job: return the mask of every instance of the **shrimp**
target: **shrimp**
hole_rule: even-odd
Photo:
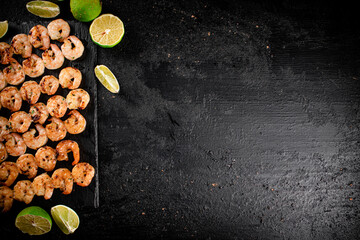
[[[12,40],[11,45],[13,49],[14,54],[20,55],[24,58],[28,58],[31,56],[32,52],[32,46],[29,40],[28,35],[24,34],[18,34],[14,36]]]
[[[9,64],[9,59],[12,58],[13,54],[13,49],[8,43],[4,42],[0,42],[0,63],[3,64]]]
[[[70,117],[64,121],[65,126],[67,131],[71,134],[79,134],[85,130],[86,126],[86,119],[76,110],[71,110],[69,113]]]
[[[16,164],[19,170],[20,174],[26,175],[29,179],[33,178],[37,175],[38,167],[36,163],[35,158],[32,154],[26,154],[22,155],[17,159]]]
[[[45,198],[47,200],[50,199],[53,193],[54,187],[52,182],[52,178],[46,173],[42,173],[42,174],[38,176],[33,179],[32,186],[34,191],[37,196],[44,196],[44,200]]]
[[[34,105],[31,106],[29,112],[29,113],[31,117],[33,122],[36,123],[44,124],[49,115],[46,105],[43,103],[39,102]]]
[[[82,162],[75,165],[72,170],[72,175],[75,183],[76,183],[80,186],[84,187],[88,186],[91,182],[95,174],[95,170],[93,166],[92,167],[89,163],[83,162]]]
[[[0,208],[3,208],[2,213],[9,211],[11,209],[13,202],[14,193],[13,190],[6,186],[0,186]]]
[[[14,187],[14,198],[15,200],[24,202],[25,204],[29,204],[32,200],[35,194],[35,193],[32,187],[32,182],[29,180],[21,180],[16,183]]]
[[[49,112],[50,115],[54,117],[60,118],[64,116],[67,110],[67,106],[65,98],[60,95],[55,95],[48,99],[47,104],[47,108]]]
[[[30,58],[24,60],[22,64],[23,64],[23,67],[25,74],[32,78],[35,78],[40,76],[44,73],[45,67],[45,65],[43,61],[40,57],[35,54],[32,54]]]
[[[25,79],[25,73],[23,68],[14,58],[10,58],[10,66],[9,66],[4,69],[3,68],[3,72],[6,82],[12,85],[18,85],[22,83]]]
[[[60,42],[63,42],[65,38],[66,38],[69,36],[70,32],[70,27],[68,23],[62,19],[56,19],[49,23],[47,27],[49,35],[51,39],[52,40],[56,40]]]
[[[7,83],[5,79],[5,77],[1,69],[0,71],[0,91],[6,87]],[[1,106],[0,108],[1,110]]]
[[[8,134],[3,137],[6,141],[5,146],[7,151],[9,155],[17,157],[25,153],[27,148],[27,147],[24,141],[21,136],[17,133],[12,133]]]
[[[59,81],[55,76],[51,75],[47,75],[43,77],[40,82],[41,92],[44,94],[51,95],[55,94],[59,86]]]
[[[0,178],[1,184],[7,186],[11,186],[14,182],[18,176],[19,172],[19,170],[17,166],[14,162],[4,161],[6,162],[2,162],[0,166]]]
[[[82,79],[82,75],[80,71],[80,70],[77,69],[72,67],[66,67],[60,71],[59,78],[59,82],[63,89],[64,88],[75,89],[79,87],[81,83]]]
[[[72,36],[67,37],[64,41],[63,46],[62,44],[61,49],[66,59],[67,58],[69,60],[75,60],[79,58],[83,55],[84,50],[84,46],[80,40],[75,36],[72,35]]]
[[[78,163],[80,159],[80,155],[79,146],[77,142],[70,140],[64,140],[57,144],[56,149],[58,155],[57,160],[59,161],[63,161],[63,160],[67,161],[68,159],[68,155],[66,155],[70,152],[73,152],[73,156],[74,160],[72,163],[72,165],[74,165]]]
[[[90,100],[90,95],[85,90],[78,88],[80,89],[71,90],[68,94],[66,98],[68,108],[71,109],[81,109],[81,110],[85,109],[88,104]]]
[[[37,83],[36,81],[25,81],[20,89],[20,93],[22,97],[23,100],[28,102],[30,104],[35,104],[38,100],[40,96],[41,92],[41,88]]]
[[[41,25],[37,25],[30,29],[29,35],[28,37],[30,42],[34,48],[40,48],[41,50],[45,50],[49,48],[50,44],[50,39],[47,28]]]
[[[31,129],[27,132],[23,134],[23,138],[25,143],[27,146],[28,147],[35,150],[42,146],[46,145],[47,141],[48,141],[48,137],[47,137],[45,128],[40,124],[36,124],[35,126],[36,130],[34,129]],[[36,131],[37,130],[38,131],[38,135],[35,137]]]
[[[9,119],[9,125],[12,130],[16,132],[22,133],[26,132],[29,128],[31,124],[32,120],[29,114],[23,111],[19,111],[12,114],[11,115]]]
[[[62,120],[58,118],[52,117],[49,121],[52,123],[47,124],[45,128],[46,130],[46,134],[51,141],[59,141],[65,138],[67,131],[65,126]]]
[[[0,143],[0,163],[7,159],[8,156],[5,145],[1,142]]]
[[[0,116],[0,141],[4,141],[3,136],[9,133],[10,132],[9,129],[10,129],[8,123],[8,119],[7,119],[4,117]]]
[[[43,146],[45,147],[40,147],[35,154],[35,160],[38,166],[46,171],[51,171],[55,168],[56,162],[56,150],[49,146]]]
[[[65,59],[63,54],[59,48],[56,44],[50,44],[50,48],[45,51],[42,53],[42,57],[44,64],[47,69],[56,69],[60,68],[63,64]]]
[[[60,188],[60,191],[62,191],[64,195],[65,194],[69,194],[72,192],[73,184],[73,178],[70,171],[66,168],[59,168],[54,171],[51,177],[55,188]]]
[[[20,110],[20,109],[22,105],[22,100],[21,95],[17,88],[12,86],[10,86],[3,89],[0,94],[0,100],[2,107],[6,108],[14,112]]]

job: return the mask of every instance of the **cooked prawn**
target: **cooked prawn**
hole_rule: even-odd
[[[52,40],[56,40],[60,42],[63,42],[65,38],[66,38],[69,36],[70,32],[70,27],[68,23],[62,19],[56,19],[49,23],[47,27],[49,35]]]
[[[91,182],[95,174],[95,170],[93,166],[92,167],[89,163],[83,162],[79,163],[78,163],[73,167],[72,171],[72,175],[75,183],[76,183],[80,186],[84,187],[88,186]]]
[[[41,92],[41,88],[37,83],[36,81],[25,81],[20,89],[20,93],[22,97],[23,100],[28,102],[30,104],[35,104],[38,100],[40,96]]]
[[[5,161],[0,164],[0,178],[1,184],[7,186],[11,186],[14,182],[18,176],[19,172],[19,170],[17,166],[14,162]]]
[[[81,109],[81,110],[85,109],[88,104],[90,100],[90,96],[89,93],[84,90],[79,88],[80,89],[71,90],[68,94],[66,98],[67,105],[69,109]]]
[[[9,133],[10,128],[8,124],[8,119],[4,117],[0,116],[0,141],[4,141],[3,136]]]
[[[82,75],[80,71],[80,70],[77,69],[72,67],[66,67],[60,71],[59,78],[59,82],[63,89],[64,88],[75,89],[79,87],[81,83],[82,79]]]
[[[46,133],[48,137],[51,141],[59,141],[65,138],[67,131],[65,126],[62,120],[58,118],[52,117],[49,121],[52,123],[47,124],[45,128],[46,128]]]
[[[66,59],[71,60],[71,61],[80,58],[83,54],[84,50],[84,46],[80,40],[77,37],[72,35],[72,36],[67,37],[61,47],[61,49]]]
[[[45,128],[40,124],[36,124],[35,126],[36,130],[34,129],[31,129],[27,132],[23,134],[23,138],[25,143],[27,146],[28,147],[35,150],[42,146],[46,145],[47,141],[48,141],[48,137],[47,137]],[[38,135],[35,137],[36,131],[37,130],[38,131]]]
[[[6,108],[14,112],[20,110],[20,109],[22,105],[22,99],[20,93],[16,87],[10,86],[3,89],[0,94],[0,100],[2,107]]]
[[[60,191],[62,191],[64,195],[65,194],[69,194],[72,192],[73,184],[73,179],[70,171],[66,168],[59,168],[54,171],[52,175],[52,180],[55,188],[60,188]]]
[[[34,190],[33,190],[31,181],[29,180],[21,180],[16,183],[14,187],[14,198],[15,200],[24,202],[25,204],[29,204],[32,200],[35,194]]]
[[[36,163],[35,158],[32,154],[23,154],[17,159],[16,164],[19,170],[20,174],[26,175],[29,179],[33,178],[37,175],[38,167]]]
[[[56,149],[58,155],[57,158],[58,161],[68,161],[68,154],[69,152],[73,152],[73,156],[74,160],[73,159],[72,165],[74,165],[78,163],[80,159],[80,153],[79,146],[76,141],[70,140],[63,140],[57,144]]]
[[[52,178],[46,173],[42,173],[41,175],[37,176],[33,179],[32,186],[34,191],[37,196],[44,196],[44,199],[48,200],[49,199],[50,199],[53,193],[54,187],[52,182]]]
[[[11,133],[4,136],[3,137],[6,141],[5,146],[7,151],[9,155],[17,157],[25,153],[27,148],[27,147],[24,141],[21,136],[17,133]]]
[[[86,119],[76,110],[71,110],[69,113],[70,117],[65,120],[64,123],[67,131],[71,134],[79,134],[85,130],[86,126]]]
[[[10,57],[11,59],[13,55],[13,49],[8,43],[4,42],[0,42],[0,63],[3,64],[9,64]]]
[[[0,143],[0,163],[7,159],[8,156],[5,145],[1,142]]]
[[[43,146],[45,147],[40,147],[35,154],[35,160],[38,166],[46,171],[51,171],[55,168],[56,162],[56,150],[49,146]]]
[[[12,206],[13,202],[14,193],[13,190],[6,186],[0,186],[0,208],[4,209],[2,211],[2,212],[6,212],[10,210]]]
[[[7,83],[5,79],[5,77],[1,69],[0,71],[0,91],[6,87]],[[0,108],[1,110],[1,106]]]
[[[47,69],[57,69],[61,67],[63,65],[64,61],[64,55],[56,44],[50,44],[50,48],[45,51],[42,53],[42,57],[44,64]]]
[[[31,56],[32,52],[32,46],[29,40],[28,35],[24,34],[18,34],[14,36],[11,43],[12,49],[13,47],[14,54],[20,55],[24,58],[28,58]]]
[[[6,82],[12,85],[18,85],[22,83],[25,79],[25,73],[23,68],[14,58],[10,58],[10,66],[6,67],[3,71]]]
[[[43,77],[40,82],[41,92],[48,95],[51,95],[55,94],[59,86],[59,81],[55,76],[51,75],[47,75]]]
[[[31,124],[32,120],[29,114],[23,111],[20,111],[12,113],[9,119],[9,125],[12,131],[22,133],[26,132],[29,128]]]
[[[25,74],[32,78],[35,78],[40,76],[44,73],[45,67],[43,60],[38,56],[35,54],[31,54],[31,57],[27,59],[24,60],[22,64],[23,64],[23,67]]]
[[[44,124],[49,115],[46,105],[43,103],[39,102],[34,105],[31,106],[29,112],[29,113],[31,117],[33,122],[36,123]]]
[[[49,48],[50,44],[50,40],[47,28],[41,25],[37,25],[32,28],[31,29],[29,33],[29,40],[33,47],[36,48],[40,48],[41,50],[45,50]]]
[[[55,95],[48,99],[47,104],[47,108],[50,115],[54,117],[60,118],[64,116],[67,110],[67,108],[66,99],[60,95]]]

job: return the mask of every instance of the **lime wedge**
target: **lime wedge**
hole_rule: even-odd
[[[26,7],[29,12],[37,16],[44,18],[53,18],[60,14],[60,9],[58,5],[52,2],[46,1],[31,1],[26,4]]]
[[[93,20],[93,21],[89,29],[90,35],[93,41],[100,46],[106,48],[111,48],[118,44],[122,40],[125,31],[123,22],[117,17],[111,14],[104,14]]]
[[[80,221],[78,216],[76,212],[72,209],[64,205],[57,205],[51,208],[51,215],[53,218],[56,224],[64,234],[71,234],[75,232],[75,230],[79,227]]]
[[[0,24],[0,38],[1,38],[7,33],[8,29],[8,21],[1,21]]]
[[[24,233],[26,233],[30,235],[41,235],[46,233],[50,231],[52,226],[52,221],[50,215],[43,209],[39,207],[35,206],[31,206],[24,209],[17,215],[15,222],[15,226],[19,229]]]
[[[110,92],[114,93],[118,93],[120,89],[119,83],[118,82],[116,78],[109,68],[104,65],[97,65],[94,70],[95,71],[95,75],[105,88],[107,88]]]

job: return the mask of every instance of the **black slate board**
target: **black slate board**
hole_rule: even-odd
[[[86,109],[78,111],[86,118],[87,124],[86,129],[83,133],[76,135],[67,134],[65,139],[70,139],[75,141],[79,144],[80,150],[80,162],[87,162],[94,166],[96,172],[91,184],[87,187],[81,187],[74,184],[73,191],[70,195],[63,195],[59,189],[55,189],[51,199],[45,200],[43,197],[35,196],[33,200],[28,206],[41,206],[49,212],[51,207],[58,204],[64,204],[76,210],[88,211],[99,206],[98,160],[98,144],[97,121],[97,88],[95,76],[93,71],[97,57],[97,52],[96,47],[91,40],[87,26],[75,21],[70,21],[71,31],[70,35],[75,35],[83,42],[85,49],[83,56],[75,61],[66,60],[61,68],[56,70],[50,70],[46,69],[43,75],[33,79],[27,76],[25,81],[34,80],[39,82],[43,76],[50,74],[58,77],[60,70],[65,67],[70,66],[77,68],[82,72],[83,78],[80,88],[84,89],[91,95],[91,99]],[[45,26],[51,21],[42,20],[35,22],[30,22],[22,23],[18,25],[10,24],[6,37],[0,40],[10,44],[13,36],[20,33],[28,33],[31,28],[38,24]],[[6,231],[7,227],[13,228],[13,220],[9,221],[8,215],[14,216],[27,206],[24,202],[14,201],[12,209],[7,214],[0,214],[1,224],[1,229]],[[57,162],[55,169],[62,167],[72,169],[71,161],[73,160],[71,152],[69,155],[69,161],[65,161]],[[56,95],[61,95],[65,97],[69,91],[68,89],[62,89],[60,85]],[[8,118],[11,114],[9,110],[2,108],[0,111],[0,115]],[[50,96],[41,93],[39,101],[46,104],[47,100]],[[30,107],[28,103],[24,101],[21,110],[28,112]],[[58,142],[53,142],[49,140],[47,145],[55,148]],[[42,50],[33,49],[34,53],[41,57]],[[16,161],[17,157],[12,157],[10,155],[6,161]],[[20,64],[23,60],[20,56],[14,55]],[[27,176],[19,175],[18,180],[25,180]],[[28,148],[27,153],[35,154],[36,151]],[[46,171],[39,168],[38,175]],[[51,41],[60,47],[61,43],[55,41]],[[63,120],[68,119],[66,114],[62,119]],[[44,126],[50,122],[46,121],[43,125]],[[47,173],[51,176],[53,171]],[[18,89],[20,89],[21,85],[17,85]],[[7,67],[2,64],[1,68]],[[33,123],[30,128],[34,127]],[[15,185],[16,181],[11,187]]]

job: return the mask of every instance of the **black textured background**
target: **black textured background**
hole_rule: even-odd
[[[124,21],[126,32],[122,42],[113,49],[98,48],[97,64],[105,64],[115,73],[121,85],[121,94],[111,94],[98,83],[100,207],[91,211],[78,211],[81,221],[80,227],[71,238],[82,239],[93,237],[99,239],[359,239],[359,169],[360,86],[359,27],[357,7],[338,1],[334,3],[326,1],[218,1],[212,0],[190,1],[103,1],[103,13],[113,13]],[[37,19],[25,10],[25,1],[2,1],[0,8],[0,20],[18,21]],[[73,20],[65,1],[59,3],[62,8],[61,18]],[[52,232],[41,238],[61,239],[65,238],[55,226]],[[14,229],[14,237],[19,238],[23,235]]]

